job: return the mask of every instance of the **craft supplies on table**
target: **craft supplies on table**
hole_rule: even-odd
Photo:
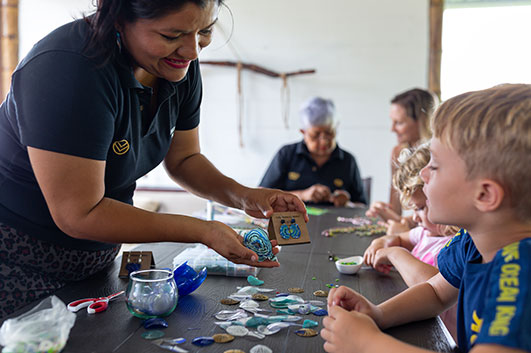
[[[235,277],[246,277],[250,275],[257,276],[259,272],[259,268],[241,264],[236,264],[226,259],[211,249],[202,244],[198,244],[193,247],[186,249],[174,258],[173,263],[174,268],[185,262],[196,271],[200,271],[206,267],[208,275],[219,275]]]

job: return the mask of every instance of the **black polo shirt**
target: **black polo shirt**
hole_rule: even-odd
[[[84,50],[85,42],[88,37],[88,24],[83,20],[78,20],[58,28],[36,44],[18,66],[13,75],[11,89],[0,110],[0,221],[34,237],[78,249],[101,249],[113,246],[109,244],[72,238],[60,231],[53,221],[31,167],[27,151],[27,146],[106,162],[105,177],[105,196],[131,205],[136,180],[157,166],[167,154],[174,130],[188,130],[198,126],[202,90],[198,61],[192,63],[186,77],[178,83],[161,82],[157,98],[159,105],[155,117],[149,116],[152,89],[144,86],[135,79],[125,53],[119,53],[116,59],[103,65]]]
[[[351,196],[351,201],[366,203],[366,199],[361,180],[359,170],[355,158],[349,153],[336,146],[329,159],[322,167],[318,167],[307,148],[303,140],[301,142],[284,146],[277,152],[259,185],[263,187],[276,188],[288,191],[305,189],[315,184],[321,184],[329,187],[332,192],[341,189],[348,191]]]

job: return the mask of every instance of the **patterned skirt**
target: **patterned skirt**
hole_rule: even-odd
[[[0,222],[0,318],[7,316],[23,306],[48,296],[71,281],[81,280],[105,268],[113,262],[120,249],[121,245],[107,250],[95,251],[88,251],[64,248],[59,245],[39,240],[6,225]]]

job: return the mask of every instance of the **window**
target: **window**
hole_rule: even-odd
[[[531,33],[531,1],[511,1],[447,0],[443,18],[441,73],[441,96],[442,100],[452,97],[463,92],[487,88],[502,83],[531,83],[531,47],[530,43]],[[508,6],[517,2],[520,6]],[[499,3],[506,6],[492,6]],[[470,7],[471,2],[477,6]]]

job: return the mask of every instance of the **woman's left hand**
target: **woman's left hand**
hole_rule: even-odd
[[[306,222],[309,220],[304,203],[300,199],[299,197],[293,194],[279,190],[264,188],[251,188],[243,198],[242,201],[242,209],[249,215],[256,218],[270,218],[274,212],[287,212],[292,211],[302,213]]]
[[[338,305],[329,307],[329,316],[323,319],[323,324],[324,328],[320,331],[321,336],[325,341],[324,348],[326,352],[332,352],[336,353],[345,352],[363,352],[365,347],[370,343],[377,339],[381,332],[373,320],[369,316],[359,312],[346,310]]]

